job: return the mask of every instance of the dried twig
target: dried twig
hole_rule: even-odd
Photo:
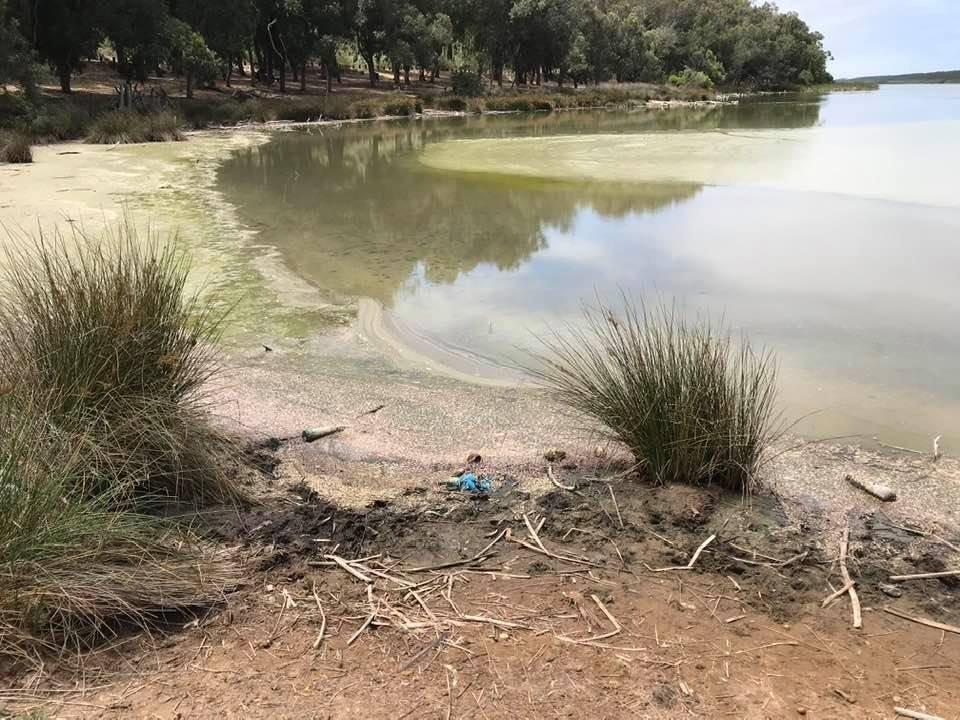
[[[556,478],[554,474],[552,469],[552,465],[547,465],[547,474],[553,485],[562,490],[569,491],[571,492],[576,490],[576,486],[566,486],[560,483]]]
[[[826,608],[830,604],[838,598],[845,594],[852,588],[854,583],[851,580],[849,583],[845,583],[840,589],[832,593],[822,601],[821,606],[822,608]]]
[[[321,626],[317,637],[312,646],[313,650],[317,650],[323,642],[326,626],[326,617],[319,597],[316,588],[316,583],[314,583],[312,590],[316,604],[321,614]]]
[[[952,570],[948,571],[925,573],[905,575],[890,576],[889,580],[892,582],[898,582],[925,579],[941,578],[944,577],[960,576],[960,570]]]
[[[619,525],[621,529],[624,529],[624,524],[619,506],[612,485],[608,485],[608,489],[615,509]]]
[[[716,535],[714,534],[709,537],[700,545],[691,558],[687,565],[683,566],[678,566],[659,568],[647,568],[652,572],[678,571],[691,570],[701,554],[708,545],[716,539]]]
[[[845,526],[840,546],[839,564],[841,575],[845,585],[849,585],[847,591],[850,598],[853,616],[853,626],[856,630],[862,628],[862,616],[859,598],[846,566],[846,560],[849,541],[849,526]]]
[[[324,555],[325,559],[332,561],[342,568],[357,579],[366,584],[372,584],[373,580],[363,574],[354,568],[345,560],[341,557],[334,555]]]
[[[884,606],[883,610],[888,613],[906,620],[932,628],[960,635],[960,627],[950,625],[908,615],[894,608]]]
[[[944,720],[943,718],[929,714],[900,707],[893,708],[898,716],[911,718],[915,720]]]

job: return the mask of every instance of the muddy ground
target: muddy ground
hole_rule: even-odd
[[[493,490],[485,496],[446,490],[436,482],[464,468],[442,462],[418,469],[426,478],[387,499],[339,504],[305,483],[303,443],[260,439],[248,451],[260,474],[251,488],[260,502],[240,512],[229,510],[205,516],[208,537],[236,549],[245,566],[246,584],[227,595],[223,607],[148,636],[127,634],[77,667],[47,665],[44,678],[19,678],[28,688],[7,711],[40,704],[51,717],[143,718],[506,718],[721,718],[889,718],[898,705],[948,718],[960,717],[960,637],[885,612],[889,609],[954,626],[960,619],[957,577],[888,584],[889,575],[937,571],[957,566],[960,539],[934,526],[908,527],[891,508],[868,502],[845,515],[851,533],[848,566],[863,606],[863,629],[854,630],[847,596],[822,609],[823,599],[841,585],[835,522],[806,500],[787,500],[766,489],[747,499],[712,489],[658,487],[630,474],[606,483],[616,466],[577,456],[552,464],[561,490],[546,479],[546,460],[515,474],[485,459],[466,469],[493,477]],[[328,475],[357,472],[357,463],[327,453],[310,455]],[[691,569],[660,570],[685,566],[710,536]],[[330,557],[361,563],[343,568]]]

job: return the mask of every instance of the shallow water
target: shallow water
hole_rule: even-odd
[[[808,415],[798,429],[813,436],[876,435],[883,441],[927,449],[933,436],[943,434],[947,450],[960,451],[960,378],[955,370],[960,352],[960,199],[955,180],[960,161],[960,86],[894,86],[875,93],[847,93],[818,98],[778,97],[736,107],[607,113],[593,112],[390,123],[277,134],[270,143],[236,152],[218,173],[218,188],[291,272],[339,304],[367,298],[384,306],[390,332],[434,363],[493,378],[546,326],[577,318],[581,301],[620,292],[676,298],[684,308],[718,315],[779,355],[786,416]]]

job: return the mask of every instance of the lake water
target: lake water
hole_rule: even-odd
[[[537,331],[578,317],[581,302],[626,291],[638,296],[674,299],[688,311],[723,315],[733,328],[778,353],[785,410],[788,417],[806,416],[798,430],[822,437],[856,434],[925,449],[942,433],[947,452],[960,450],[960,86],[890,86],[873,93],[840,93],[818,98],[774,97],[734,107],[421,120],[277,134],[268,144],[238,152],[219,169],[218,187],[264,244],[274,247],[288,270],[338,302],[376,302],[392,334],[434,363],[480,378],[510,378],[507,367]]]

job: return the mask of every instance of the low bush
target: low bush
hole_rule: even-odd
[[[458,96],[440,96],[434,102],[435,109],[453,112],[466,112],[468,105],[467,100]]]
[[[483,78],[477,73],[470,71],[461,70],[451,74],[451,89],[454,95],[465,97],[474,97],[484,95]]]
[[[410,100],[405,99],[386,103],[383,107],[383,114],[387,116],[409,117],[418,113],[416,103]]]
[[[30,125],[30,131],[36,142],[54,142],[78,139],[84,135],[90,122],[90,116],[84,107],[74,105],[68,105],[61,107],[48,107],[43,109],[33,120]]]
[[[32,156],[31,141],[30,137],[23,133],[19,132],[15,132],[7,135],[0,135],[0,162],[13,164],[16,163],[23,164],[32,162]]]
[[[713,86],[713,82],[709,76],[704,72],[687,67],[680,73],[672,75],[668,78],[668,83],[674,86],[692,89],[711,89]]]
[[[145,113],[127,110],[114,110],[102,114],[94,118],[91,124],[87,142],[98,144],[124,144],[175,141],[182,139],[180,117],[171,111],[151,112]]]
[[[598,423],[610,438],[627,446],[647,476],[660,483],[714,484],[747,493],[754,487],[764,453],[779,434],[776,410],[776,364],[769,354],[754,352],[746,340],[734,341],[724,327],[703,320],[689,321],[673,306],[659,306],[653,309],[627,301],[620,315],[604,305],[584,311],[585,323],[542,339],[544,347],[530,371],[558,402]]]

